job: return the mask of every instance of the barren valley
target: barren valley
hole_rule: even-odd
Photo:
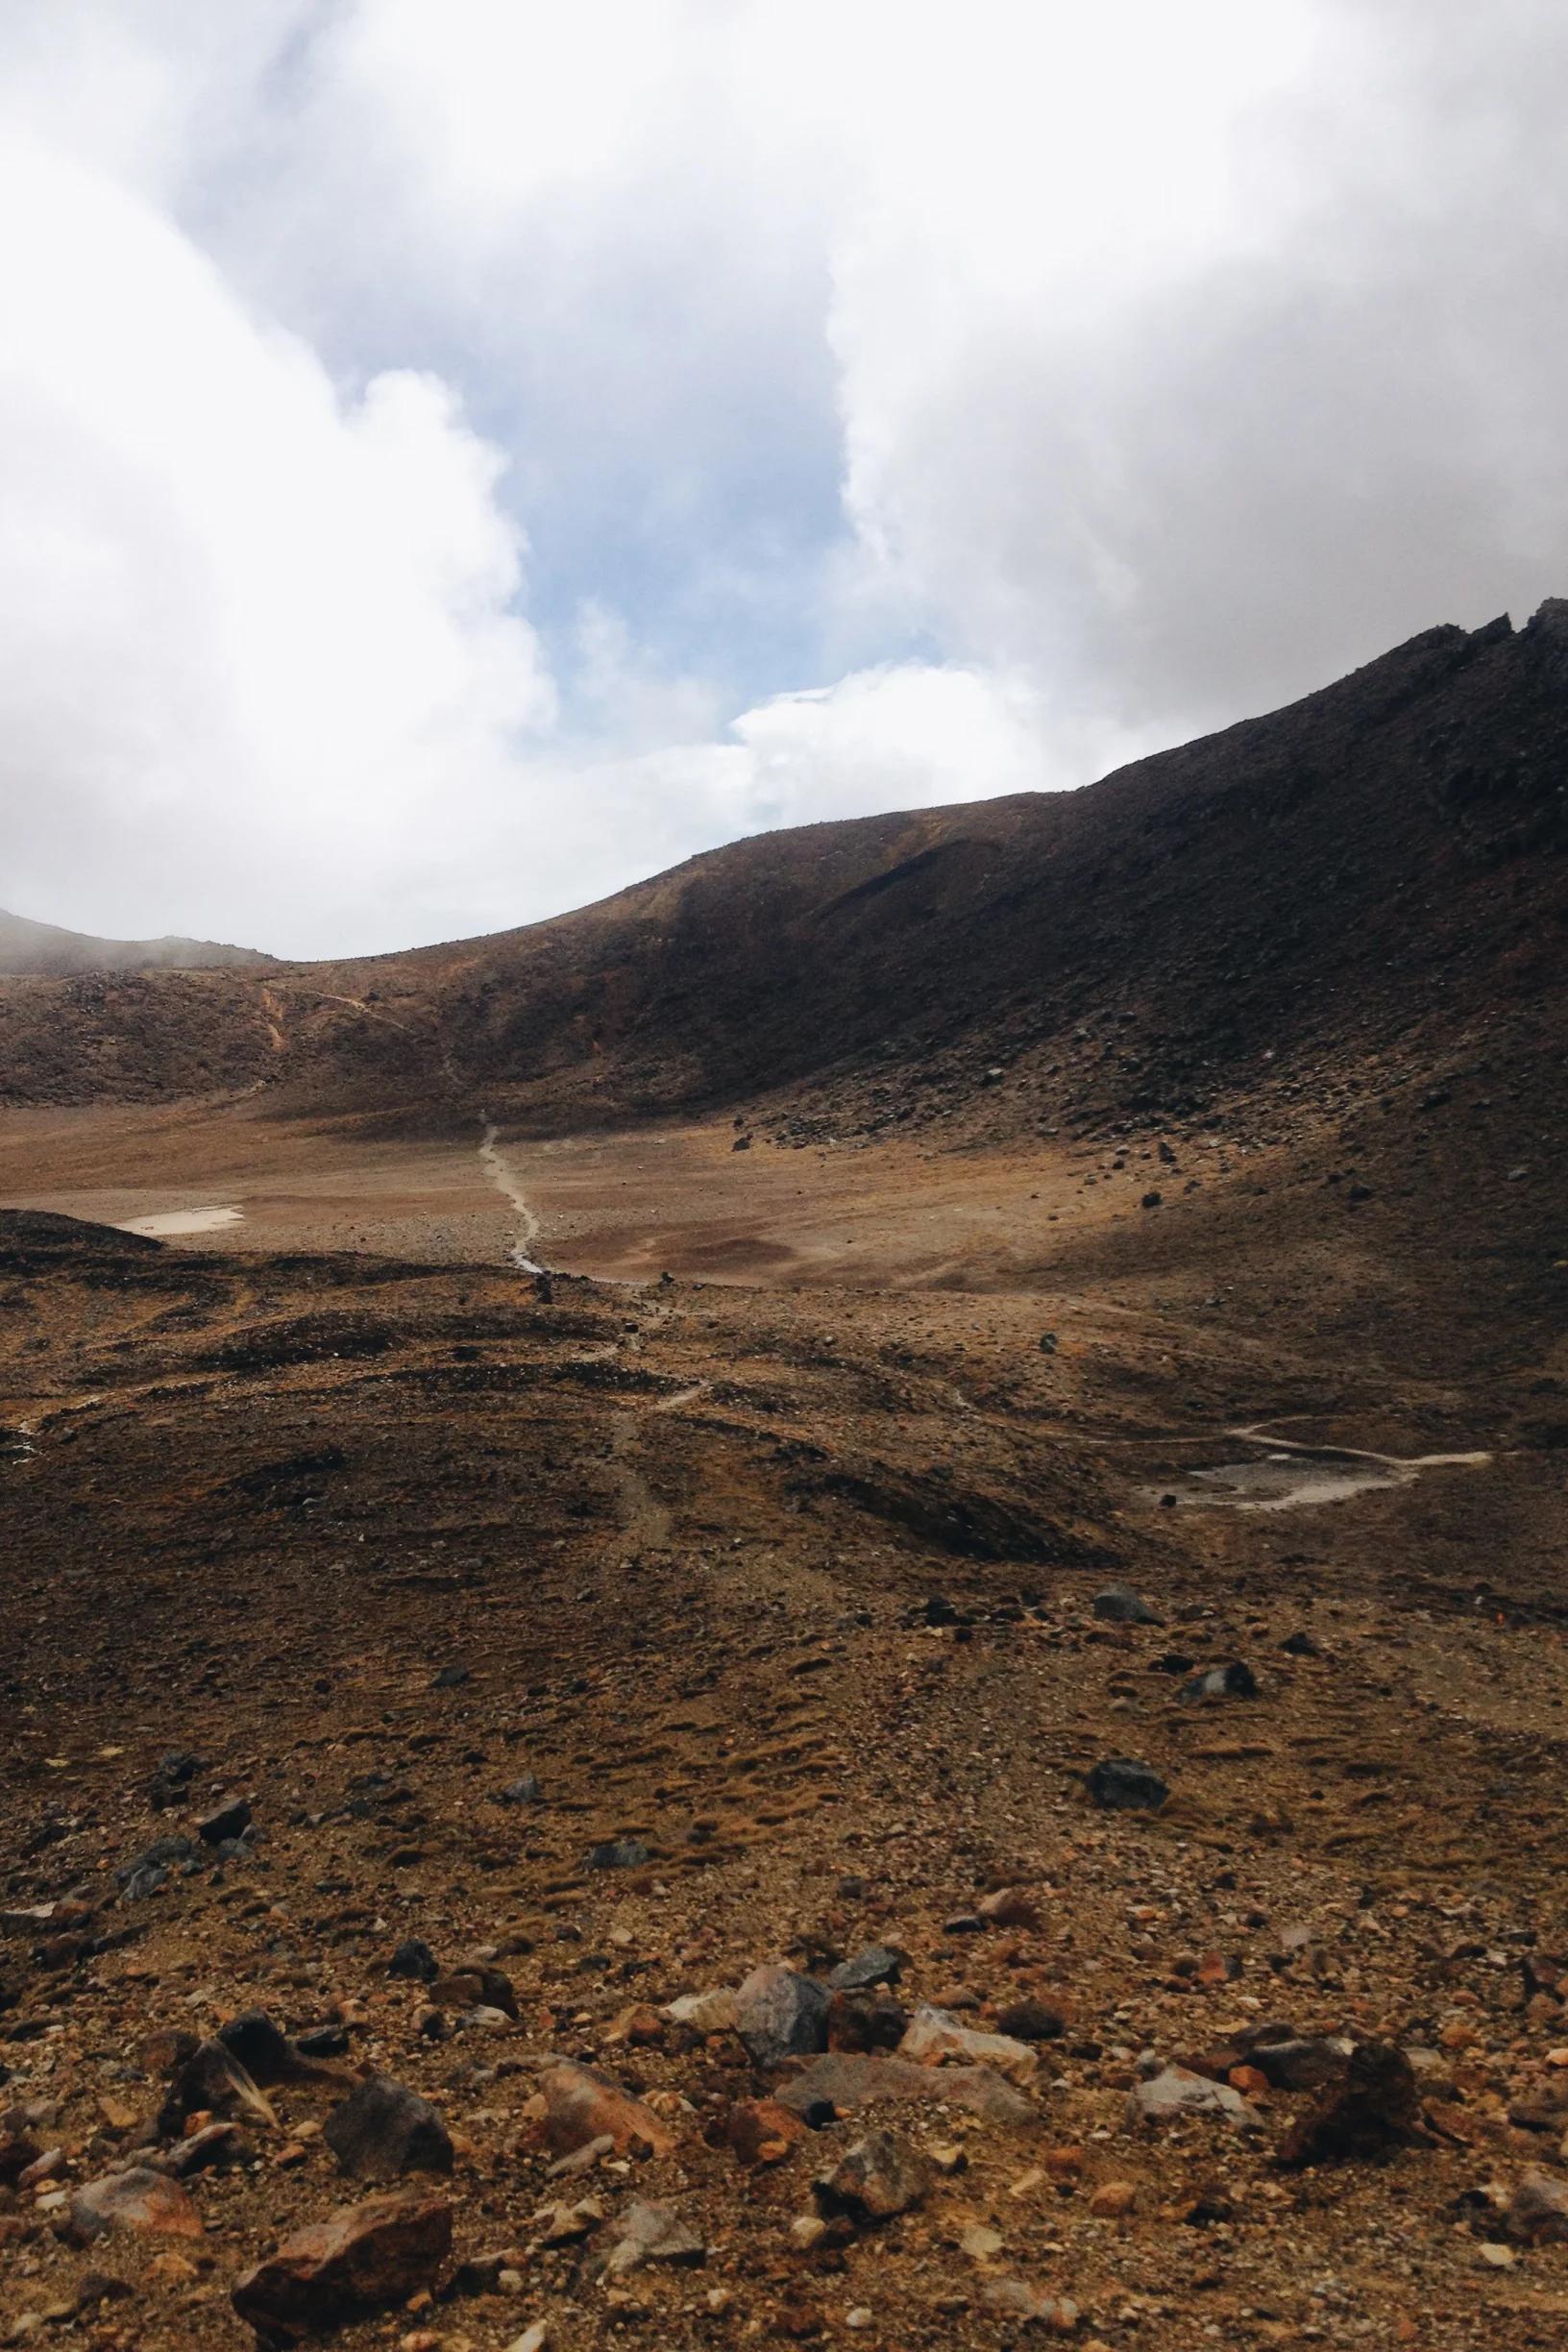
[[[0,2339],[124,2352],[315,2340],[429,2352],[611,2343],[948,2345],[1551,2347],[1568,2328],[1568,1847],[1564,1846],[1568,1203],[1564,1184],[1564,624],[1521,630],[1436,631],[1308,703],[1072,795],[745,844],[556,926],[367,964],[0,981]]]

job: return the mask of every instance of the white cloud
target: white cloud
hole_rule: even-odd
[[[1111,0],[1091,11],[1064,0],[61,0],[1,15],[0,780],[8,854],[0,900],[90,928],[217,930],[296,949],[390,944],[542,915],[746,828],[1082,780],[1117,759],[1308,687],[1440,617],[1475,621],[1564,585],[1568,499],[1558,454],[1568,348],[1549,328],[1568,294],[1568,180],[1557,122],[1568,26],[1555,1]]]
[[[128,882],[172,861],[187,873],[186,901],[261,917],[263,888],[274,894],[270,935],[287,937],[295,895],[345,913],[377,889],[394,889],[419,840],[398,843],[399,823],[427,824],[454,783],[470,798],[507,790],[519,742],[554,719],[554,697],[532,632],[515,609],[523,548],[494,497],[502,459],[466,428],[452,390],[424,375],[382,374],[358,395],[340,393],[300,344],[251,320],[194,249],[136,198],[72,163],[13,139],[0,167],[0,210],[10,222],[46,221],[48,237],[11,236],[0,255],[0,306],[9,324],[0,374],[0,434],[9,483],[0,510],[0,723],[12,806],[27,819],[12,843],[9,894],[51,898],[50,873],[67,873],[85,915],[105,919]]]

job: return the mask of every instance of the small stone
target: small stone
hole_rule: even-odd
[[[1031,1898],[1019,1889],[1004,1887],[983,1899],[977,1905],[977,1913],[988,1924],[1037,1931],[1041,1924],[1039,1907]]]
[[[1100,2184],[1091,2194],[1088,2210],[1098,2218],[1122,2218],[1132,2212],[1138,2197],[1137,2184],[1127,2180],[1114,2179]]]
[[[996,2124],[1026,2126],[1038,2122],[1036,2110],[1027,2098],[988,2066],[926,2067],[894,2057],[836,2053],[818,2059],[809,2069],[781,2085],[776,2094],[781,2103],[811,2119],[823,2107],[846,2114],[870,2103],[917,2101],[965,2107]]]
[[[968,2028],[947,2012],[923,2004],[918,2007],[898,2047],[899,2056],[923,2065],[940,2065],[951,2058],[965,2064],[988,2066],[1011,2081],[1026,2084],[1037,2074],[1040,2062],[1035,2048],[1004,2035],[987,2033]]]
[[[836,1991],[862,1991],[897,1983],[904,1965],[904,1955],[893,1947],[877,1944],[864,1949],[832,1970],[827,1980],[829,1987]]]
[[[879,2220],[899,2214],[923,2201],[931,2184],[931,2169],[924,2157],[883,2129],[868,2133],[812,2184],[821,2209],[829,2216],[844,2214],[857,2219]]]
[[[612,2226],[603,2243],[596,2249],[586,2268],[592,2278],[608,2279],[623,2276],[651,2262],[679,2266],[700,2266],[706,2259],[706,2246],[671,2207],[635,2201]]]
[[[645,1868],[652,1859],[651,1850],[640,1839],[629,1838],[602,1842],[591,1848],[584,1856],[583,1868],[593,1871],[631,1870]]]
[[[1431,2140],[1423,2121],[1415,2074],[1407,2054],[1395,2045],[1375,2041],[1357,2046],[1350,2057],[1342,2088],[1330,2091],[1313,2110],[1294,2125],[1282,2144],[1275,2160],[1285,2168],[1382,2156],[1392,2147]]]
[[[796,2217],[790,2222],[790,2235],[793,2242],[803,2250],[811,2251],[827,2236],[828,2223],[817,2214],[805,2214]]]
[[[1192,1677],[1179,1687],[1176,1696],[1179,1703],[1193,1703],[1229,1697],[1253,1698],[1258,1695],[1259,1687],[1255,1674],[1243,1661],[1236,1660],[1225,1664],[1213,1666]]]
[[[1138,2084],[1128,2096],[1125,2123],[1130,2130],[1142,2123],[1157,2123],[1195,2115],[1214,2115],[1237,2126],[1259,2122],[1258,2111],[1235,2089],[1180,2067],[1167,2067],[1151,2080]]]
[[[537,1776],[531,1773],[521,1776],[498,1792],[497,1802],[504,1806],[531,1805],[542,1801],[542,1787]]]
[[[1027,2044],[1059,2039],[1066,2032],[1066,2020],[1059,2010],[1032,1998],[1006,2006],[997,2016],[998,2030],[1005,2036]]]
[[[1158,1625],[1163,1621],[1134,1589],[1124,1584],[1116,1584],[1105,1588],[1093,1596],[1090,1605],[1093,1615],[1102,1621],[1129,1625]]]
[[[419,1939],[407,1939],[398,1947],[387,1965],[387,1973],[389,1977],[428,1983],[434,1981],[440,1973],[439,1964],[429,1947]]]
[[[589,2236],[601,2225],[604,2217],[603,2207],[596,2198],[585,2198],[574,2204],[561,2202],[543,2208],[534,2217],[534,2225],[542,2243],[551,2245],[574,2242]]]
[[[1568,2242],[1568,2184],[1536,2170],[1527,2171],[1515,2187],[1507,2211],[1506,2223],[1510,2237],[1527,2242]]]
[[[469,1963],[458,1970],[430,1980],[429,1999],[442,2008],[469,2010],[481,2006],[493,2008],[511,2021],[518,2021],[519,2011],[514,1985],[504,1973],[484,1964]]]
[[[549,2342],[549,2324],[544,2318],[534,2321],[505,2348],[505,2352],[545,2352]]]
[[[738,2010],[735,1992],[730,1988],[716,1988],[702,1993],[681,1996],[667,2005],[663,2014],[668,2020],[699,2035],[704,2035],[733,2030],[738,2022]]]
[[[962,2251],[971,2259],[983,2262],[992,2260],[1003,2250],[1005,2242],[1000,2232],[986,2224],[972,2224],[960,2233],[959,2244]]]
[[[1069,2298],[1055,2298],[1025,2281],[1016,2279],[1001,2279],[989,2282],[984,2289],[984,2299],[988,2308],[1004,2315],[1061,2334],[1070,2334],[1076,2327],[1079,2315],[1078,2307]]]
[[[330,2111],[322,2134],[345,2172],[362,2179],[388,2179],[413,2169],[447,2173],[453,2168],[454,2149],[447,2125],[437,2110],[416,2093],[384,2075],[373,2074],[361,2081],[348,2098]]]
[[[749,2167],[770,2166],[784,2161],[807,2129],[801,2119],[773,2099],[740,2100],[731,2109],[725,2124],[725,2140],[740,2161]]]
[[[215,1808],[197,1822],[197,1833],[205,1845],[215,1848],[239,1838],[252,1823],[252,1809],[243,1798],[224,1799]]]
[[[240,2014],[219,2028],[218,2040],[240,2062],[257,2087],[266,2088],[310,2075],[313,2070],[271,2018],[258,2009]]]
[[[1168,1786],[1151,1766],[1139,1760],[1114,1756],[1098,1762],[1088,1775],[1087,1787],[1091,1800],[1103,1809],[1134,1809],[1159,1811],[1169,1796]]]
[[[188,2117],[199,2114],[225,2117],[239,2116],[266,2129],[277,2128],[278,2116],[238,2057],[216,2038],[202,2041],[179,2066],[158,2117],[159,2137],[172,2140],[184,2133]]]

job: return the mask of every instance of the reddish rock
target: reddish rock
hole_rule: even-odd
[[[806,2126],[799,2118],[774,2099],[741,2100],[730,2110],[725,2128],[726,2143],[743,2163],[751,2166],[769,2166],[783,2161],[805,2134]]]
[[[294,2235],[237,2282],[231,2296],[236,2313],[266,2341],[290,2343],[362,2313],[400,2304],[431,2286],[451,2251],[453,2228],[450,2207],[436,2196],[404,2193],[380,2196],[339,2211]]]
[[[568,2060],[545,2070],[538,2084],[547,2105],[544,2128],[547,2143],[557,2155],[568,2155],[601,2138],[612,2141],[617,2155],[642,2147],[657,2157],[671,2153],[674,2138],[646,2105],[596,2069]]]
[[[204,2227],[200,2214],[187,2193],[168,2175],[145,2167],[135,2167],[87,2183],[72,2196],[66,2233],[77,2244],[87,2245],[110,2232],[199,2239]]]
[[[1278,2152],[1277,2162],[1286,2168],[1386,2156],[1402,2145],[1429,2143],[1413,2070],[1404,2052],[1392,2044],[1372,2042],[1358,2046],[1350,2058],[1344,2088],[1329,2094],[1288,2132]]]

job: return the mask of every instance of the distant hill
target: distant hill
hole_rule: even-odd
[[[276,961],[260,951],[174,937],[146,941],[118,941],[94,938],[0,910],[0,975],[60,977],[93,972],[262,968]]]

